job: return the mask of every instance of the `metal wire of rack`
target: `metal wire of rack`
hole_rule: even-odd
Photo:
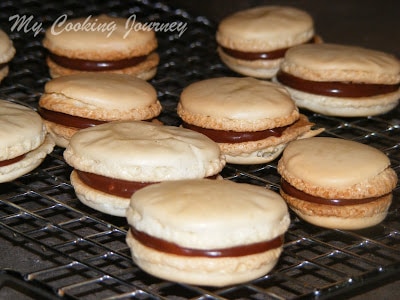
[[[17,295],[17,298],[40,299],[277,299],[329,298],[338,295],[343,295],[357,288],[399,277],[400,261],[400,186],[394,190],[394,200],[388,216],[380,225],[357,231],[329,230],[307,224],[293,215],[291,226],[285,237],[284,250],[278,264],[271,273],[249,283],[221,288],[201,287],[165,281],[151,276],[140,270],[132,261],[125,240],[127,225],[125,219],[102,214],[82,205],[77,199],[68,179],[71,169],[63,160],[61,148],[56,148],[37,169],[9,183],[0,184],[0,237],[3,249],[13,250],[0,258],[0,295]],[[33,21],[42,22],[44,28],[62,14],[70,16],[85,16],[103,13],[126,17],[133,13],[147,20],[180,21],[188,23],[188,30],[181,36],[170,33],[158,33],[160,60],[157,76],[151,82],[157,90],[163,109],[160,119],[166,124],[179,125],[175,109],[182,88],[195,81],[211,77],[236,76],[221,63],[215,51],[215,25],[205,17],[191,15],[183,10],[172,8],[160,2],[146,1],[92,1],[79,3],[68,0],[56,4],[49,1],[25,1],[18,7],[11,1],[0,2],[0,24],[3,29],[9,28],[8,18],[15,14],[34,16]],[[8,31],[17,49],[17,55],[10,64],[10,75],[0,84],[0,97],[37,108],[37,102],[49,77],[44,60],[46,54],[41,45],[42,30],[38,36],[22,31]],[[388,155],[396,172],[400,174],[400,107],[387,114],[375,117],[343,119],[305,112],[311,121],[326,129],[323,135],[355,140],[376,147]],[[275,163],[245,166],[227,165],[221,175],[230,180],[264,186],[277,192],[280,178]]]

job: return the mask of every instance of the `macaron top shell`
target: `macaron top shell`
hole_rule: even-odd
[[[64,76],[53,79],[46,83],[44,93],[40,100],[40,106],[52,110],[66,113],[72,115],[100,119],[104,118],[112,120],[115,114],[115,119],[124,119],[125,113],[127,118],[132,118],[132,111],[138,110],[149,118],[153,117],[159,114],[161,110],[161,105],[157,98],[157,93],[154,87],[149,83],[144,80],[129,75],[121,74],[113,74],[99,73],[95,74],[82,73]],[[89,115],[93,112],[93,116]]]
[[[147,55],[157,47],[157,42],[154,31],[146,29],[138,22],[134,19],[128,19],[103,15],[82,18],[68,19],[61,19],[46,30],[43,45],[54,54],[73,58],[93,60],[114,60],[143,55]]]
[[[133,121],[124,121],[120,122],[112,122],[81,130],[73,135],[64,153],[64,157],[68,163],[76,169],[109,177],[132,181],[155,182],[169,180],[200,178],[218,174],[225,164],[225,158],[221,154],[218,145],[210,139],[199,133],[179,127],[156,125],[149,122]]]
[[[353,141],[336,138],[320,137],[315,137],[307,139],[293,141],[287,146],[279,163],[283,166],[280,169],[284,178],[292,179],[293,178],[298,179],[305,184],[310,184],[314,186],[327,187],[331,187],[341,189],[355,185],[361,182],[365,182],[381,173],[390,166],[390,162],[387,156],[379,150],[367,145]]]
[[[298,118],[298,111],[294,103],[286,89],[277,84],[249,77],[238,78],[234,77],[219,77],[200,81],[192,84],[185,88],[180,97],[178,112],[185,121],[186,114],[190,114],[192,119],[194,119],[198,118],[198,124],[193,120],[189,123],[196,125],[201,125],[206,128],[209,126],[214,129],[235,130],[250,130],[255,131],[287,125],[291,123]]]
[[[5,63],[11,60],[15,54],[16,51],[11,40],[8,36],[4,31],[0,29],[0,64]]]
[[[22,105],[3,100],[0,100],[0,149],[0,160],[5,160],[17,157],[39,147],[44,141],[46,134],[46,129],[39,114],[32,109]]]
[[[127,211],[127,219],[129,224],[138,230],[184,247],[199,249],[217,249],[268,241],[277,237],[286,231],[290,222],[287,206],[279,194],[259,186],[222,180],[188,180],[173,182],[165,182],[149,186],[138,191],[132,196],[130,206]]]
[[[400,82],[400,61],[394,56],[384,52],[353,46],[323,43],[318,44],[305,44],[293,47],[286,52],[284,60],[281,67],[283,71],[306,80],[319,81],[345,81],[361,83],[396,84]]]
[[[312,38],[314,34],[314,26],[312,18],[308,13],[297,8],[281,6],[260,6],[237,12],[223,19],[219,25],[216,38],[219,44],[225,47],[237,50],[251,52],[270,51],[285,48],[305,42]]]

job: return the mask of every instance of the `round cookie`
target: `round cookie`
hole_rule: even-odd
[[[28,173],[40,165],[48,153],[52,151],[54,147],[54,142],[51,137],[47,134],[46,129],[39,115],[32,109],[22,105],[3,100],[0,100],[0,168],[0,183],[4,182],[8,182]]]
[[[220,22],[216,35],[218,46],[217,51],[222,61],[230,68],[234,71],[243,75],[259,78],[271,78],[276,74],[283,59],[285,51],[289,48],[303,43],[314,42],[314,23],[312,18],[307,12],[293,7],[283,6],[260,6],[240,11],[226,17]]]
[[[290,222],[287,206],[279,194],[259,186],[223,180],[200,179],[160,183],[146,187],[133,195],[126,216],[130,228],[126,237],[134,262],[145,271],[153,275],[167,280],[198,285],[223,286],[246,282],[267,274],[276,264],[282,251],[283,236],[289,226]]]
[[[51,27],[46,30],[43,45],[49,52],[47,60],[51,77],[55,77],[83,72],[100,72],[129,74],[147,80],[155,76],[160,57],[155,51],[157,47],[157,40],[154,31],[141,29],[140,23],[129,19],[100,15],[83,18],[77,18],[69,20],[59,18]]]
[[[281,70],[274,79],[284,85],[290,92],[298,107],[308,109],[315,112],[327,115],[347,117],[358,117],[382,114],[392,110],[398,103],[400,96],[400,62],[395,56],[379,51],[353,46],[324,43],[326,44],[310,44],[297,46],[287,51],[281,66]]]
[[[250,164],[265,163],[273,160],[278,157],[288,142],[296,139],[309,137],[319,134],[323,129],[314,130],[310,129],[314,124],[309,122],[306,116],[299,114],[297,107],[286,90],[277,84],[249,77],[238,78],[234,77],[221,77],[196,82],[185,88],[181,94],[177,109],[177,113],[183,121],[183,127],[203,133],[218,143],[228,162],[238,164]]]
[[[107,122],[119,120],[151,120],[159,115],[162,109],[161,105],[157,98],[157,92],[151,84],[143,80],[130,75],[122,74],[100,73],[93,74],[85,73],[79,73],[60,77],[53,79],[46,83],[43,94],[39,101],[39,112],[44,120],[48,130],[55,140],[57,145],[61,147],[66,147],[70,139],[78,130]]]
[[[278,163],[278,172],[282,175],[281,194],[293,211],[301,218],[310,223],[321,227],[354,230],[372,226],[381,222],[386,216],[392,200],[392,191],[397,185],[397,176],[395,172],[390,166],[390,161],[384,153],[370,146],[356,142],[342,139],[325,137],[315,137],[304,140],[291,142],[284,151],[282,157]]]
[[[65,161],[74,168],[71,177],[71,182],[80,201],[88,206],[105,213],[117,216],[125,216],[125,211],[128,206],[131,195],[147,185],[162,181],[216,177],[225,165],[225,160],[217,144],[202,134],[182,128],[173,126],[156,125],[152,123],[140,121],[116,121],[77,131],[71,139],[69,144],[64,153]]]
[[[7,76],[9,71],[8,62],[11,61],[14,56],[16,52],[12,41],[4,31],[0,29],[0,82]]]

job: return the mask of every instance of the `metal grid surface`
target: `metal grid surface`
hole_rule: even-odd
[[[346,293],[354,289],[399,276],[400,260],[400,215],[399,211],[400,187],[395,188],[393,205],[388,216],[379,226],[359,231],[329,230],[309,225],[292,215],[292,222],[286,237],[283,253],[278,264],[270,274],[246,284],[222,288],[197,287],[160,280],[144,273],[131,260],[129,250],[125,244],[126,222],[123,218],[107,216],[84,206],[77,200],[69,181],[70,167],[63,161],[61,148],[56,148],[38,169],[12,182],[0,184],[0,238],[2,243],[11,243],[15,249],[23,249],[28,255],[17,259],[31,259],[30,270],[0,270],[0,298],[4,289],[19,290],[30,299],[53,299],[59,297],[70,299],[273,299],[326,298]],[[10,31],[9,17],[16,14],[33,16],[33,21],[42,22],[44,29],[65,12],[70,17],[94,15],[102,13],[126,17],[135,14],[144,21],[158,20],[164,22],[182,21],[188,23],[188,29],[180,38],[177,33],[158,33],[159,49],[161,60],[157,75],[151,82],[157,90],[164,109],[160,119],[171,126],[180,124],[175,109],[182,88],[195,81],[211,77],[236,76],[222,64],[216,54],[214,37],[216,25],[203,17],[197,17],[157,2],[98,1],[77,3],[69,0],[61,2],[31,1],[18,1],[18,7],[11,1],[0,2],[0,25],[12,38],[18,53],[10,64],[10,75],[0,84],[0,98],[27,104],[35,108],[49,75],[44,61],[46,53],[41,46],[43,31],[36,37],[32,32]],[[400,173],[400,108],[380,117],[342,119],[304,112],[317,126],[327,128],[322,135],[350,139],[376,147],[388,155],[396,172]],[[227,165],[222,174],[225,178],[239,182],[247,182],[278,190],[279,180],[275,160],[272,164],[243,166]],[[6,266],[4,254],[0,259],[0,267]]]

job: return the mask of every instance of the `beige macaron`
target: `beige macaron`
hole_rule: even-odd
[[[65,161],[74,168],[71,177],[71,182],[80,201],[88,206],[105,213],[117,216],[125,216],[125,211],[129,204],[129,199],[134,192],[147,185],[163,181],[216,177],[225,165],[225,160],[217,144],[202,134],[181,127],[158,125],[142,121],[116,121],[80,130],[72,137],[68,146],[64,152]]]
[[[47,134],[45,126],[39,114],[29,107],[4,100],[0,100],[0,168],[0,183],[4,182],[8,182],[28,173],[40,165],[45,158],[53,149],[55,144],[51,137]]]
[[[383,114],[393,109],[398,103],[400,96],[400,61],[393,55],[379,51],[354,46],[324,43],[326,44],[309,44],[294,47],[287,51],[281,66],[281,70],[274,79],[284,85],[289,91],[298,106],[321,114],[346,117],[357,117]]]
[[[14,56],[16,52],[15,48],[14,48],[12,40],[9,37],[4,31],[0,29],[0,82],[7,76],[9,72],[9,68],[8,64],[12,59]]]
[[[304,11],[293,7],[283,6],[259,6],[237,12],[222,19],[218,27],[216,34],[216,38],[218,45],[218,53],[222,61],[230,68],[234,71],[241,74],[258,78],[271,78],[276,74],[283,59],[284,54],[287,49],[293,46],[313,41],[314,35],[314,23],[311,15]]]
[[[287,91],[279,85],[274,83],[249,77],[221,77],[198,81],[185,88],[181,94],[177,109],[177,113],[183,121],[182,126],[202,133],[206,135],[218,143],[228,162],[238,164],[252,164],[265,163],[273,160],[278,157],[288,142],[297,139],[305,138],[319,134],[323,129],[311,130],[314,124],[309,122],[306,116],[299,114],[297,107]]]
[[[278,172],[282,175],[281,194],[291,208],[299,217],[312,224],[327,228],[331,228],[352,230],[366,228],[380,223],[386,216],[392,200],[392,191],[396,186],[398,178],[395,172],[390,166],[390,160],[384,153],[370,146],[353,141],[343,139],[326,137],[314,137],[306,140],[294,141],[288,145],[278,163]]]
[[[129,229],[126,240],[131,250],[133,261],[146,272],[155,276],[172,281],[197,285],[220,286],[243,283],[260,277],[271,271],[276,264],[282,251],[283,237],[289,226],[290,220],[287,205],[279,194],[260,186],[223,180],[199,179],[160,183],[146,187],[133,195],[126,213]]]
[[[47,63],[52,77],[56,77],[81,72],[92,72],[120,73],[132,75],[147,80],[155,76],[160,56],[156,53],[157,43],[155,32],[134,19],[130,18],[111,17],[106,15],[92,16],[81,18],[68,19],[65,15],[60,17],[46,30],[43,45],[49,52]]]
[[[162,109],[161,105],[157,97],[157,93],[154,87],[146,81],[130,75],[122,74],[100,73],[93,74],[85,73],[80,73],[60,77],[53,79],[46,83],[43,93],[39,101],[39,112],[44,120],[48,130],[55,140],[57,145],[61,147],[66,147],[70,139],[78,130],[107,122],[121,120],[151,120],[157,117],[160,113]]]

